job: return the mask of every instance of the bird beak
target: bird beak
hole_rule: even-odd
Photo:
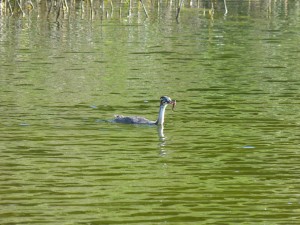
[[[172,111],[174,111],[176,104],[176,100],[172,100],[172,101],[167,102],[167,104],[171,104],[172,106]],[[160,105],[163,105],[164,104],[162,100],[161,99]]]
[[[171,101],[169,104],[172,104],[172,111],[174,111],[176,104],[176,100]]]

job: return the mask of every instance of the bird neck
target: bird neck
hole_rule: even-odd
[[[164,122],[165,108],[166,110],[167,105],[161,105],[159,111],[158,120],[157,118],[156,124],[158,125],[162,125]]]

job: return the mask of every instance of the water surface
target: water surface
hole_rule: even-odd
[[[24,18],[1,16],[0,57],[0,177],[1,202],[0,217],[1,224],[296,224],[300,222],[299,171],[300,72],[299,67],[300,47],[299,2],[289,2],[285,4],[258,5],[250,1],[251,5],[233,2],[228,4],[228,14],[224,16],[223,5],[217,5],[213,15],[201,7],[186,7],[181,12],[179,21],[174,20],[173,13],[167,5],[157,10],[150,10],[148,20],[141,11],[134,11],[131,17],[117,15],[104,19],[75,16],[60,20],[58,24],[52,19],[38,18],[34,13]],[[159,98],[163,94],[177,100],[177,110],[173,112],[167,107],[163,138],[155,127],[117,124],[108,122],[114,114],[141,115],[154,120],[158,112]]]

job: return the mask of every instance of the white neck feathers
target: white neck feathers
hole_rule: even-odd
[[[165,110],[167,106],[168,105],[161,105],[159,111],[158,120],[157,118],[156,124],[158,125],[162,125],[164,122]]]

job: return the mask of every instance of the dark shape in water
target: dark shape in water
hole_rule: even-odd
[[[160,105],[158,119],[155,121],[151,121],[143,117],[135,116],[130,116],[116,115],[114,120],[112,121],[117,123],[134,124],[138,124],[157,125],[163,125],[164,122],[165,110],[168,104],[172,104],[173,105],[172,110],[174,110],[176,104],[176,100],[171,100],[171,98],[167,96],[162,96],[160,99]]]

